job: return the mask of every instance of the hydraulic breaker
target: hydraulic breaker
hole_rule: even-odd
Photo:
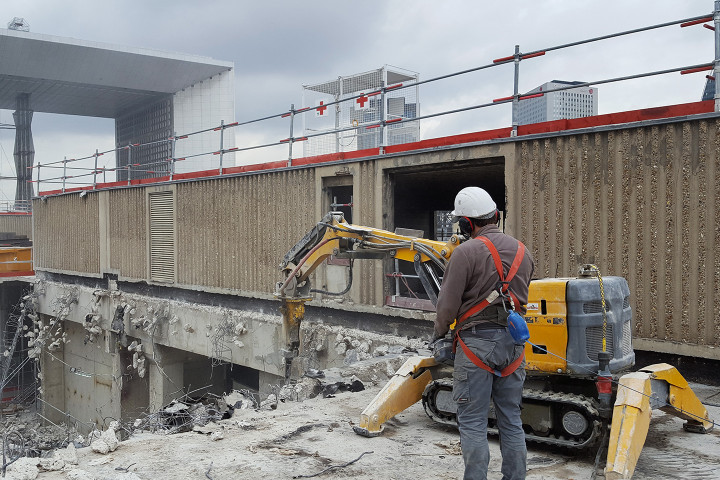
[[[656,364],[626,375],[620,378],[613,413],[605,474],[607,480],[630,479],[633,473],[647,436],[652,409],[656,408],[685,420],[684,430],[699,433],[707,433],[714,427],[707,411],[677,369],[667,364]]]
[[[415,356],[408,359],[370,403],[362,412],[359,425],[354,427],[355,433],[368,437],[374,437],[380,435],[383,430],[383,423],[419,401],[425,388],[432,378],[429,368],[436,365],[434,357]]]

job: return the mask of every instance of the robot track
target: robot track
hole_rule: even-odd
[[[575,450],[582,450],[596,448],[602,435],[602,422],[598,412],[596,401],[581,395],[560,392],[525,389],[523,393],[522,419],[527,441],[542,444],[559,446]],[[456,415],[456,405],[452,398],[452,380],[436,380],[427,385],[422,397],[423,406],[428,416],[436,422],[457,426]],[[488,424],[488,431],[494,435],[498,434],[492,404]]]

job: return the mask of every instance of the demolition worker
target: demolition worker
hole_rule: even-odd
[[[499,214],[495,203],[486,191],[478,187],[466,187],[456,195],[453,214],[457,219],[461,232],[471,238],[455,249],[445,271],[437,304],[437,314],[434,326],[434,341],[445,336],[453,322],[458,320],[454,330],[455,349],[453,397],[457,404],[457,418],[465,467],[464,480],[486,480],[489,461],[487,434],[488,413],[491,397],[494,403],[500,439],[503,480],[526,479],[526,443],[520,415],[523,384],[525,377],[524,346],[516,345],[506,327],[508,312],[512,307],[521,315],[525,314],[524,306],[527,302],[529,285],[534,269],[534,262],[522,243],[498,230]],[[497,267],[501,263],[503,271],[500,275]]]

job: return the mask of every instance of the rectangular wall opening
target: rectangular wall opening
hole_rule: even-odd
[[[438,164],[414,168],[404,168],[388,172],[388,184],[391,190],[392,206],[388,223],[392,231],[398,228],[419,230],[423,232],[423,237],[446,242],[458,228],[452,224],[451,212],[454,207],[454,198],[461,189],[468,186],[478,186],[488,191],[497,204],[503,218],[506,203],[505,172],[505,161],[503,157],[494,158],[447,164]],[[386,293],[386,305],[430,311],[434,311],[434,306],[417,277],[413,265],[408,262],[390,261],[386,267],[385,289]]]

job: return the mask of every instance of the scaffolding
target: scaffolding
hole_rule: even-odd
[[[36,389],[36,380],[35,363],[28,355],[28,342],[26,336],[31,321],[28,315],[28,309],[23,298],[30,294],[26,292],[21,294],[18,302],[10,310],[6,320],[0,327],[0,407],[3,411],[7,410],[12,411],[24,405],[34,404]]]
[[[308,140],[303,145],[303,153],[305,157],[334,153],[361,150],[418,141],[420,137],[420,126],[418,121],[408,121],[419,116],[419,102],[418,73],[386,65],[381,68],[312,85],[303,85],[303,131]],[[377,128],[379,122],[385,122],[389,124],[387,129]],[[335,135],[313,136],[324,132]],[[331,103],[331,107],[321,108]],[[392,124],[404,120],[402,124]]]

